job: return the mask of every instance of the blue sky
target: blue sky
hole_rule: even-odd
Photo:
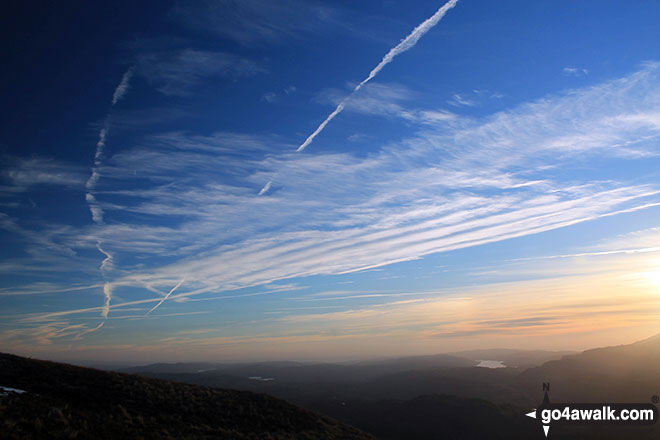
[[[444,352],[466,348],[501,347],[575,349],[633,341],[660,332],[660,157],[660,6],[657,2],[571,1],[434,2],[209,0],[190,2],[122,2],[110,4],[20,5],[2,13],[7,59],[2,68],[3,99],[0,138],[0,350],[56,359],[142,361],[165,360],[339,359]]]

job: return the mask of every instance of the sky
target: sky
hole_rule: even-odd
[[[126,362],[280,360],[344,360],[449,352],[476,348],[579,349],[633,342],[660,333],[660,124],[660,4],[656,1],[537,1],[393,1],[239,0],[71,2],[28,1],[2,4],[0,136],[0,351],[57,360]]]

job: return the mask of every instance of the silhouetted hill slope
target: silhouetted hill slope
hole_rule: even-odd
[[[497,405],[482,399],[442,395],[423,395],[411,400],[355,401],[342,402],[325,400],[310,404],[310,408],[374,434],[378,438],[384,440],[467,440],[495,439],[518,440],[544,439],[541,421],[532,419],[525,416],[532,408],[522,409],[504,404]],[[550,438],[566,440],[655,440],[659,438],[657,424],[652,426],[573,426],[551,425]]]
[[[120,373],[102,371],[50,362],[34,360],[0,353],[0,385],[27,391],[23,394],[10,393],[0,399],[0,416],[3,438],[85,438],[104,439],[127,438],[164,439],[172,438],[183,439],[221,438],[234,439],[370,439],[370,435],[270,396],[247,392],[216,389]]]
[[[447,440],[456,439],[466,440],[499,439],[515,440],[540,438],[542,434],[540,426],[536,421],[528,418],[521,412],[506,406],[498,406],[481,399],[468,399],[443,395],[424,395],[411,400],[403,401],[391,400],[379,401],[319,402],[311,407],[318,411],[367,431],[384,440],[404,439],[408,440],[439,439]]]
[[[559,360],[548,362],[539,367],[528,369],[517,378],[521,389],[538,389],[540,382],[551,382],[551,398],[558,402],[562,401],[585,402],[595,401],[626,402],[648,402],[652,395],[660,395],[660,334],[632,344],[587,350],[577,355],[566,356]]]

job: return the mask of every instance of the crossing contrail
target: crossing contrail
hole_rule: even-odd
[[[297,149],[298,152],[304,150],[325,127],[333,119],[344,109],[347,102],[351,97],[355,93],[363,87],[368,82],[372,79],[389,63],[398,55],[414,47],[420,38],[435,26],[444,16],[447,12],[457,4],[458,0],[450,0],[440,8],[429,18],[420,24],[405,38],[385,55],[381,61],[370,73],[367,78],[358,84],[353,90],[350,95],[342,100],[336,108],[318,127]]]
[[[165,297],[162,298],[160,302],[159,302],[151,309],[147,312],[144,316],[148,315],[159,307],[164,301],[168,299],[171,294],[178,288],[182,285],[185,280],[185,277],[177,284],[167,293]]]

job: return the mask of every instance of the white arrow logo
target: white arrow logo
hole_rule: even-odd
[[[536,410],[533,411],[528,413],[527,412],[526,416],[536,419]],[[543,428],[546,438],[548,435],[548,431],[549,433],[550,426],[544,425],[543,424]]]

